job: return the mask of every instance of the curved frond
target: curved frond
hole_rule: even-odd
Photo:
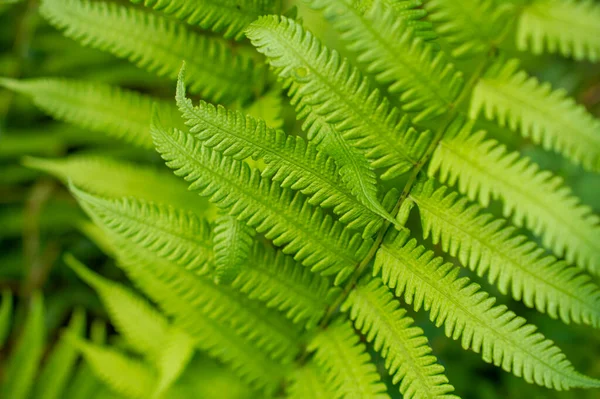
[[[462,74],[449,62],[441,51],[437,51],[433,46],[414,34],[407,21],[396,17],[394,10],[376,1],[364,14],[356,7],[354,0],[309,0],[310,6],[316,9],[323,9],[326,18],[330,19],[334,27],[341,32],[342,39],[347,43],[348,47],[359,55],[358,60],[365,65],[369,72],[375,74],[377,81],[388,86],[389,93],[399,95],[404,111],[416,113],[413,119],[417,122],[436,117],[443,114],[451,108],[463,85]]]
[[[156,103],[160,113],[168,118],[172,115],[174,121],[178,111],[169,103],[144,95],[117,87],[99,83],[55,78],[41,78],[25,80],[16,80],[5,78],[0,78],[0,85],[30,97],[37,106],[54,118],[94,131],[99,132],[135,145],[147,148],[153,148],[152,139],[149,132],[152,112],[152,104]]]
[[[46,335],[44,306],[42,296],[38,293],[34,293],[30,300],[26,317],[22,332],[16,345],[6,362],[3,381],[0,387],[0,397],[4,398],[19,399],[27,399],[34,385],[35,379],[38,368],[44,352]]]
[[[529,138],[537,144],[542,144],[545,149],[559,152],[572,161],[592,171],[600,172],[600,121],[592,116],[583,106],[579,105],[562,90],[552,90],[550,84],[540,82],[523,71],[518,71],[518,59],[496,65],[488,71],[487,76],[479,80],[473,91],[470,114],[475,119],[482,109],[488,119],[497,119],[502,126],[508,125],[513,130],[517,130],[525,137]]]
[[[451,393],[454,389],[444,374],[444,367],[438,364],[436,358],[431,353],[431,349],[422,330],[414,325],[414,320],[406,314],[406,310],[399,307],[399,303],[382,283],[377,277],[369,281],[364,279],[351,292],[341,310],[350,309],[350,317],[354,322],[355,327],[364,334],[368,342],[374,342],[374,349],[379,352],[385,359],[385,367],[393,378],[394,385],[400,383],[400,391],[404,399],[457,399]]]
[[[287,135],[283,131],[270,128],[263,121],[241,113],[206,103],[202,101],[195,108],[190,100],[186,98],[183,80],[179,79],[177,94],[177,103],[193,134],[203,144],[240,161],[249,157],[264,159],[267,164],[261,175],[276,181],[283,187],[299,191],[308,196],[310,204],[333,208],[333,212],[340,216],[340,221],[347,224],[352,228],[365,228],[365,235],[370,236],[382,226],[383,220],[352,195],[342,180],[334,160],[326,152],[318,150],[316,146],[300,137]]]
[[[37,377],[32,398],[35,399],[58,399],[67,397],[64,392],[75,369],[79,354],[65,335],[62,335],[56,345],[48,356],[42,369]],[[86,321],[85,312],[81,309],[77,309],[73,313],[65,334],[71,334],[82,338],[85,333]]]
[[[313,136],[317,140],[325,133],[320,126],[325,123],[331,124],[344,139],[357,148],[361,149],[374,167],[386,169],[384,177],[391,179],[409,170],[416,165],[428,146],[430,139],[429,133],[420,133],[410,126],[410,122],[407,116],[403,116],[358,70],[334,50],[330,50],[297,22],[283,17],[268,16],[260,19],[248,28],[247,34],[259,51],[266,55],[271,65],[289,90],[292,103],[296,106],[298,114],[306,117],[309,137]]]
[[[79,350],[97,377],[114,391],[128,398],[137,399],[146,399],[150,398],[156,381],[156,376],[154,370],[148,365],[139,360],[133,358],[113,348],[88,342],[80,338],[73,335],[67,335],[70,339],[71,344]]]
[[[247,260],[252,247],[254,237],[256,233],[251,227],[231,216],[226,215],[218,218],[215,223],[214,234],[215,272],[215,277],[217,282],[229,283],[234,280],[244,266]]]
[[[318,332],[309,344],[308,349],[315,352],[313,359],[320,369],[320,373],[324,373],[328,384],[336,393],[336,398],[375,399],[389,399],[385,385],[380,381],[380,377],[368,353],[364,344],[360,342],[359,337],[355,333],[350,324],[345,322],[337,322]]]
[[[510,12],[513,8],[510,1],[498,0],[429,0],[424,2],[424,7],[429,13],[429,19],[433,21],[436,32],[450,43],[452,47],[452,55],[457,58],[484,55],[492,48],[498,45],[504,31],[511,26],[511,16]]]
[[[126,341],[130,347],[140,354],[147,355],[151,358],[156,357],[162,350],[162,346],[166,339],[169,326],[167,319],[149,304],[146,300],[120,284],[108,280],[90,270],[71,255],[66,255],[64,259],[67,264],[76,274],[96,291],[100,297],[104,306],[108,313],[111,321],[117,331]]]
[[[257,82],[261,82],[262,69],[254,64],[247,54],[234,54],[222,40],[201,35],[172,20],[141,10],[112,3],[83,0],[43,0],[40,10],[42,14],[51,23],[64,31],[65,35],[91,47],[110,52],[119,57],[129,59],[139,67],[171,79],[176,79],[182,60],[187,60],[190,90],[215,101],[244,101],[250,97]]]
[[[435,188],[431,179],[423,185],[415,186],[408,197],[419,207],[425,238],[431,236],[434,245],[440,243],[443,250],[458,258],[462,263],[481,276],[486,274],[490,283],[497,285],[501,293],[506,294],[510,292],[513,298],[524,302],[527,306],[568,323],[572,320],[577,323],[589,324],[600,328],[600,290],[592,281],[577,268],[546,254],[544,250],[523,236],[515,234],[516,228],[507,225],[503,220],[496,220],[489,214],[482,213],[478,205],[470,204],[467,199],[454,192],[449,193],[446,187]]]
[[[230,158],[201,145],[191,136],[175,130],[167,130],[155,124],[153,128],[153,136],[158,150],[176,174],[191,182],[190,189],[210,198],[215,204],[239,220],[242,220],[279,246],[283,247],[283,253],[294,254],[296,259],[312,270],[327,275],[338,274],[338,281],[344,280],[368,249],[369,240],[362,240],[358,234],[352,235],[329,216],[323,214],[320,208],[313,208],[301,193],[294,194],[288,189],[283,189],[271,181],[261,177],[257,170],[252,170],[244,163]]]
[[[232,284],[233,287],[246,294],[249,298],[264,301],[268,307],[274,307],[285,313],[287,317],[297,323],[304,322],[308,328],[314,327],[324,314],[330,301],[338,290],[330,287],[329,281],[296,263],[292,258],[268,246],[256,244],[249,257],[246,264]]]
[[[134,3],[141,3],[156,10],[184,21],[191,25],[197,26],[217,32],[222,33],[225,38],[234,38],[238,40],[242,39],[244,29],[252,22],[262,15],[278,12],[277,7],[280,0],[196,0],[192,1],[180,0],[130,0]]]
[[[129,241],[155,252],[157,256],[191,270],[206,270],[207,264],[213,260],[213,243],[212,232],[206,221],[198,217],[193,213],[132,198],[114,199],[108,199],[85,192],[72,186],[71,189],[85,210],[92,214],[96,222],[110,230],[112,235],[118,234],[121,239]],[[120,246],[120,241],[115,243]]]
[[[455,340],[460,340],[463,347],[481,353],[483,360],[523,378],[528,382],[559,390],[580,387],[585,388],[600,387],[600,381],[579,374],[558,347],[536,330],[535,326],[526,323],[525,319],[519,317],[502,305],[494,306],[496,300],[473,283],[466,277],[459,277],[460,269],[444,262],[441,258],[434,258],[433,252],[427,251],[414,240],[408,241],[408,232],[399,233],[395,240],[389,240],[379,249],[375,263],[374,274],[382,273],[382,279],[389,288],[395,291],[396,296],[401,296],[418,311],[422,307],[430,313],[430,319],[438,326],[444,325],[445,334]]]
[[[573,196],[570,189],[563,185],[562,179],[547,171],[540,170],[537,165],[515,152],[509,153],[505,147],[494,140],[485,140],[485,131],[471,133],[471,123],[462,126],[457,124],[449,130],[449,136],[441,141],[432,158],[428,173],[433,176],[438,170],[441,181],[453,185],[458,179],[458,190],[473,200],[478,199],[484,206],[488,205],[491,199],[498,198],[503,200],[505,217],[512,215],[512,219],[517,226],[525,226],[543,238],[544,245],[550,248],[559,256],[565,256],[567,260],[594,273],[600,273],[600,218],[592,213],[589,207],[579,204],[579,200]]]
[[[541,54],[546,51],[550,53],[557,53],[580,60],[588,60],[594,62],[600,60],[600,5],[592,0],[533,0],[528,3],[521,12],[518,23],[517,36],[517,44],[519,49],[523,51],[530,51],[536,54]]]
[[[50,159],[25,157],[23,162],[25,166],[51,174],[66,183],[70,181],[73,185],[102,196],[110,198],[133,197],[164,205],[171,205],[177,208],[190,210],[199,215],[206,215],[211,216],[215,211],[212,205],[195,194],[188,191],[186,185],[166,170],[161,170],[145,165],[99,156],[75,155],[60,159]],[[110,179],[105,178],[110,175]]]

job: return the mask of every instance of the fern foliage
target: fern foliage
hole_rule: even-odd
[[[589,0],[534,0],[525,6],[519,17],[517,33],[517,42],[520,50],[528,50],[535,54],[540,54],[544,52],[557,53],[580,60],[589,60],[595,62],[600,59],[600,27],[598,23],[600,19],[600,7],[596,2]]]
[[[237,220],[230,216],[221,216],[216,222],[214,233],[215,271],[217,282],[230,282],[236,277],[246,261],[250,252],[255,231],[244,223]]]
[[[187,60],[189,74],[190,90],[218,101],[246,100],[252,93],[254,83],[260,80],[260,68],[256,67],[250,58],[241,54],[234,55],[230,48],[221,40],[200,35],[182,25],[163,17],[113,3],[93,2],[86,0],[44,0],[41,6],[42,14],[54,25],[65,30],[65,34],[89,46],[108,51],[120,57],[129,59],[141,68],[172,79],[176,79],[182,60]]]
[[[563,184],[562,179],[547,171],[540,170],[538,166],[516,152],[509,152],[505,147],[492,139],[486,140],[484,131],[473,133],[468,123],[462,127],[457,124],[445,140],[441,141],[432,159],[428,172],[433,176],[437,171],[441,181],[453,184],[458,181],[459,190],[473,200],[478,199],[484,206],[488,205],[491,199],[500,198],[504,204],[504,215],[511,216],[517,226],[526,226],[542,237],[545,245],[553,249],[558,256],[565,255],[567,260],[594,273],[598,273],[600,248],[596,237],[600,236],[600,219],[592,213],[590,208],[581,204]]]
[[[417,310],[423,308],[430,312],[430,319],[439,326],[443,325],[445,334],[452,339],[460,340],[462,347],[481,354],[484,361],[494,364],[530,382],[556,389],[568,389],[574,387],[599,387],[600,382],[577,373],[560,349],[524,320],[507,309],[504,305],[494,306],[496,300],[483,291],[466,277],[459,277],[459,269],[439,258],[434,258],[433,253],[416,244],[416,239],[408,240],[407,232],[401,232],[394,240],[384,244],[379,251],[375,263],[374,274],[380,274],[383,281],[397,296],[401,296]]]
[[[502,220],[495,220],[490,214],[482,213],[481,208],[443,186],[436,190],[433,179],[411,190],[410,198],[418,206],[424,229],[425,238],[430,236],[435,244],[441,243],[442,248],[480,275],[487,275],[489,281],[497,285],[502,293],[506,294],[510,291],[515,299],[521,300],[527,305],[556,318],[560,318],[567,323],[571,321],[589,324],[598,327],[600,320],[600,289],[577,268],[546,254],[544,250],[523,236],[516,234],[516,229]]]
[[[553,90],[549,84],[540,83],[536,78],[528,76],[526,72],[518,70],[518,59],[497,64],[488,70],[487,76],[478,82],[473,93],[471,105],[471,116],[476,118],[481,109],[489,120],[497,118],[501,125],[508,125],[513,130],[518,130],[524,137],[531,138],[533,142],[543,145],[545,149],[557,151],[576,163],[588,169],[596,172],[600,171],[600,135],[596,134],[600,131],[600,121],[589,114],[583,106],[578,104],[562,90]]]

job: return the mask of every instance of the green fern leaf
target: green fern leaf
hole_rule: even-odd
[[[393,10],[377,1],[364,14],[354,6],[354,0],[309,0],[310,6],[323,11],[326,18],[330,19],[335,29],[341,32],[342,39],[347,43],[349,48],[359,54],[359,61],[365,65],[370,73],[375,74],[377,81],[388,86],[389,93],[399,95],[405,111],[415,113],[414,120],[418,122],[433,118],[443,114],[453,107],[453,103],[462,89],[463,83],[462,75],[445,57],[443,52],[435,51],[435,47],[415,35],[406,20],[398,19]]]
[[[415,186],[408,197],[419,206],[425,238],[431,236],[434,244],[441,243],[443,250],[458,258],[464,264],[481,276],[486,274],[490,283],[497,285],[501,293],[506,294],[510,291],[514,299],[523,301],[527,306],[548,314],[554,318],[560,318],[566,323],[573,322],[590,324],[596,327],[600,327],[600,290],[588,277],[580,273],[579,269],[545,255],[545,251],[522,235],[515,235],[515,227],[507,226],[503,220],[494,220],[490,214],[482,214],[479,206],[470,204],[465,198],[461,198],[455,193],[447,193],[446,186],[435,190],[434,184],[432,179],[423,185]]]
[[[287,87],[299,114],[307,117],[308,134],[316,139],[325,134],[321,125],[329,124],[347,141],[364,152],[374,168],[386,168],[385,178],[393,178],[409,170],[416,165],[428,146],[430,139],[429,133],[420,134],[411,126],[407,116],[402,117],[399,111],[388,102],[387,98],[381,95],[360,72],[334,50],[330,50],[322,44],[309,32],[304,30],[300,24],[289,19],[270,16],[259,19],[248,28],[247,34],[259,51],[266,55],[271,65]]]
[[[131,348],[142,355],[148,355],[152,358],[156,357],[162,350],[163,343],[166,339],[168,328],[168,321],[145,300],[121,285],[106,279],[88,269],[80,262],[71,255],[66,255],[64,259],[67,264],[75,273],[98,293],[110,317],[112,323]]]
[[[258,299],[264,302],[270,307],[274,307],[285,313],[287,317],[297,323],[305,322],[308,329],[314,327],[324,314],[332,297],[338,293],[338,289],[331,289],[328,280],[301,267],[290,257],[266,245],[256,244],[248,259],[247,264],[233,282],[232,286],[252,299]]]
[[[510,22],[511,16],[509,12],[513,10],[513,6],[510,1],[494,0],[431,0],[425,2],[424,7],[429,13],[429,18],[435,23],[436,31],[452,45],[452,55],[457,58],[474,56],[487,53],[491,49],[497,46],[507,28],[511,26]]]
[[[12,322],[13,304],[13,297],[11,291],[4,289],[2,292],[2,301],[0,305],[0,350],[4,347],[9,335]]]
[[[26,319],[18,342],[6,363],[3,379],[3,383],[0,389],[0,397],[14,399],[26,399],[29,395],[33,387],[38,367],[43,355],[45,343],[46,328],[45,327],[43,297],[38,293],[34,293],[30,300]]]
[[[106,225],[111,232],[155,252],[157,256],[191,270],[205,270],[208,263],[212,261],[213,255],[212,246],[213,242],[211,230],[206,221],[199,218],[192,212],[180,211],[173,208],[131,198],[119,199],[107,199],[87,193],[79,189],[72,187],[75,195],[81,202],[83,208],[94,215],[101,226]]]
[[[207,267],[204,263],[209,263],[212,251],[201,252],[202,231],[198,231],[199,222],[193,216],[171,208],[165,209],[132,199],[117,201],[100,198],[72,187],[73,192],[83,207],[102,228],[120,245],[128,257],[140,256],[145,259],[144,268],[159,266],[146,263],[169,264],[188,273],[189,285],[196,291],[200,291],[194,301],[204,298],[204,310],[208,316],[232,325],[241,335],[246,334],[257,342],[276,357],[286,357],[296,350],[295,337],[296,329],[278,314],[251,303],[226,287],[216,285],[206,275]],[[139,286],[149,297],[148,287]],[[212,239],[205,244],[212,246]]]
[[[155,385],[156,377],[154,372],[150,366],[137,359],[131,357],[113,348],[92,343],[72,335],[68,335],[71,343],[74,346],[81,352],[86,361],[90,366],[96,376],[114,391],[128,398],[135,399],[147,399],[151,397],[152,390]]]
[[[325,52],[324,60],[316,61],[321,52],[318,44],[309,33],[303,39],[303,31],[300,25],[284,17],[271,16],[260,18],[247,29],[247,34],[257,49],[265,54],[288,90],[292,105],[296,106],[296,113],[299,118],[307,117],[302,127],[308,132],[308,138],[319,144],[321,149],[330,154],[340,167],[339,171],[343,181],[355,196],[371,211],[390,221],[394,220],[382,206],[377,197],[377,178],[372,166],[365,156],[365,152],[358,149],[359,136],[352,144],[348,136],[352,130],[350,126],[344,126],[332,122],[341,120],[341,115],[332,115],[333,109],[327,106],[327,101],[316,103],[310,100],[311,94],[327,92],[326,78],[322,71],[316,72],[308,68],[321,68],[331,62]],[[329,72],[335,71],[336,65],[329,67]],[[334,90],[334,97],[341,98]],[[357,129],[353,130],[358,133],[365,134]],[[337,56],[333,62],[340,61]],[[348,104],[343,109],[348,110]],[[343,113],[347,118],[349,113]],[[314,44],[318,47],[311,48]],[[344,138],[344,130],[347,134]]]
[[[509,125],[511,129],[520,131],[523,136],[531,139],[537,144],[542,144],[545,149],[559,152],[574,162],[592,171],[600,172],[600,120],[594,118],[583,106],[579,105],[562,90],[553,91],[549,83],[541,83],[534,77],[528,76],[526,72],[518,70],[518,60],[512,60],[506,63],[499,63],[489,70],[486,77],[479,80],[473,92],[471,106],[471,116],[475,119],[482,109],[489,120],[496,117],[502,126]]]
[[[216,282],[230,283],[234,280],[247,260],[252,247],[253,240],[256,232],[250,227],[231,216],[226,215],[217,219],[214,231],[214,241],[215,263],[216,268],[215,273]]]
[[[65,336],[62,336],[48,357],[36,381],[32,398],[37,399],[59,399],[64,397],[64,391],[74,370],[79,353],[71,344]],[[66,334],[71,334],[80,337],[84,336],[86,319],[84,310],[80,309],[74,312],[67,330]]]
[[[264,159],[267,166],[262,172],[262,176],[278,182],[284,187],[299,191],[308,196],[311,204],[326,207],[333,207],[333,212],[340,216],[340,220],[353,228],[365,228],[364,236],[369,236],[380,229],[383,223],[382,219],[353,196],[342,181],[333,159],[310,143],[306,143],[301,137],[287,135],[282,131],[269,128],[264,122],[238,112],[228,110],[222,107],[216,107],[201,101],[197,107],[193,106],[191,100],[186,98],[183,80],[179,79],[176,99],[179,107],[190,128],[190,132],[205,145],[236,159],[241,160],[251,157]]]
[[[358,234],[353,236],[339,223],[324,215],[319,208],[313,208],[300,193],[294,194],[288,189],[282,189],[268,180],[261,177],[257,170],[251,171],[247,165],[202,146],[193,137],[174,130],[168,131],[154,123],[153,134],[158,150],[176,174],[192,182],[190,189],[210,198],[219,207],[238,219],[242,220],[279,246],[288,254],[294,254],[296,259],[315,272],[330,275],[338,273],[337,283],[344,280],[368,249],[369,240],[362,240]]]
[[[408,241],[408,232],[403,232],[394,239],[384,243],[378,252],[375,263],[374,275],[381,273],[384,282],[398,297],[402,297],[418,311],[421,307],[430,312],[430,319],[438,326],[444,325],[445,334],[453,339],[460,340],[463,347],[482,354],[483,360],[523,378],[528,382],[559,390],[580,387],[585,388],[600,387],[600,381],[578,374],[558,347],[536,330],[535,326],[526,324],[526,320],[517,316],[503,305],[494,306],[496,300],[465,277],[459,278],[460,269],[449,263],[444,264],[442,258],[434,258],[432,251],[427,251],[421,246],[417,247],[416,239]]]
[[[25,157],[23,162],[25,166],[54,175],[65,183],[69,181],[76,186],[99,195],[111,198],[134,197],[159,204],[170,205],[179,208],[188,209],[199,215],[211,215],[215,212],[213,206],[187,190],[185,184],[171,174],[148,166],[99,156],[74,155],[63,159],[49,159]],[[110,175],[110,179],[105,178]]]
[[[550,53],[559,53],[565,56],[573,57],[577,60],[588,60],[594,62],[600,60],[600,6],[592,0],[534,0],[528,2],[521,12],[518,22],[517,35],[517,47],[523,51],[530,51],[536,54],[541,54],[546,51]]]
[[[166,14],[171,15],[192,25],[222,33],[225,38],[234,38],[240,41],[243,37],[243,32],[246,27],[260,16],[277,12],[278,1],[270,0],[228,0],[224,1],[206,0],[198,0],[193,2],[182,0],[130,0],[134,3],[142,3],[146,6],[151,7]]]
[[[163,342],[164,346],[159,356],[156,360],[157,368],[160,376],[152,398],[161,398],[163,394],[169,390],[181,375],[191,359],[194,353],[195,349],[194,343],[191,337],[186,333],[176,328],[171,328],[166,337],[166,341]]]
[[[359,338],[349,324],[345,322],[338,322],[320,331],[309,344],[308,349],[315,352],[314,360],[320,369],[320,373],[324,373],[328,384],[336,393],[336,398],[357,399],[389,399],[385,385],[381,382],[375,366],[371,363],[371,359],[366,350],[365,345],[359,342]]]
[[[507,217],[512,214],[514,223],[518,226],[524,225],[543,238],[544,245],[550,248],[559,256],[565,255],[566,259],[593,273],[600,273],[600,220],[587,206],[581,205],[568,188],[562,184],[562,179],[546,171],[540,171],[537,165],[515,152],[509,153],[505,147],[492,140],[485,140],[485,132],[471,133],[471,123],[462,126],[458,123],[449,130],[448,138],[443,139],[433,155],[428,174],[433,175],[438,171],[441,181],[452,185],[458,180],[458,189],[472,200],[478,199],[486,207],[492,198],[501,198],[504,203],[504,213]]]
[[[234,55],[230,49],[219,39],[202,36],[169,19],[137,9],[120,6],[114,3],[92,2],[85,0],[43,0],[40,10],[42,14],[50,23],[63,30],[66,35],[89,46],[110,52],[120,57],[129,59],[139,67],[161,76],[176,79],[182,60],[187,60],[191,91],[217,101],[245,100],[250,97],[256,84],[261,81],[262,68],[255,66],[249,56],[241,54]]]
[[[454,389],[449,383],[444,374],[444,368],[437,363],[437,359],[432,354],[426,338],[420,328],[413,326],[414,322],[399,305],[387,288],[383,286],[379,277],[372,280],[359,283],[351,293],[341,309],[345,311],[350,309],[350,318],[354,321],[355,327],[365,335],[368,342],[374,342],[374,349],[380,353],[386,359],[385,367],[393,377],[394,385],[400,382],[400,391],[405,399],[429,398],[449,399],[458,397],[450,394]]]
[[[152,103],[156,103],[165,118],[176,115],[176,109],[169,103],[161,102],[157,99],[113,86],[98,83],[54,78],[42,78],[26,80],[16,80],[4,78],[0,78],[0,85],[30,97],[37,106],[56,119],[60,120],[116,138],[132,144],[146,148],[153,148],[152,139],[149,133],[149,122],[151,118]]]
[[[331,399],[336,397],[336,393],[332,391],[331,387],[329,385],[322,377],[322,373],[314,363],[312,360],[294,370],[291,375],[291,383],[287,393],[287,398],[292,399]]]

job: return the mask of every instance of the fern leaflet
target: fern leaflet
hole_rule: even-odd
[[[495,299],[479,289],[478,285],[470,282],[467,277],[459,278],[460,269],[444,262],[441,258],[434,258],[433,253],[416,244],[416,240],[408,240],[408,232],[402,232],[394,240],[390,239],[379,249],[375,263],[374,274],[382,273],[382,279],[389,288],[395,291],[396,296],[401,296],[418,311],[422,307],[430,313],[430,319],[438,326],[444,325],[445,334],[453,339],[460,340],[463,347],[482,354],[483,360],[523,378],[528,382],[560,390],[578,387],[600,387],[600,381],[578,374],[558,347],[536,330],[535,326],[526,324],[526,320],[517,316],[502,305],[494,306]]]
[[[311,340],[308,349],[315,352],[313,359],[320,369],[320,373],[325,373],[327,383],[337,392],[335,397],[351,399],[389,399],[385,385],[381,382],[375,366],[370,362],[371,358],[350,325],[346,322],[338,322],[321,331]]]
[[[485,132],[471,133],[471,125],[466,123],[455,137],[451,137],[461,127],[457,123],[449,132],[449,136],[441,141],[432,158],[429,169],[430,176],[438,171],[442,182],[453,184],[458,180],[458,189],[472,200],[477,199],[486,207],[492,198],[501,198],[504,203],[504,213],[507,217],[512,214],[514,223],[518,226],[524,225],[542,237],[544,244],[560,256],[564,255],[569,262],[574,262],[593,273],[600,273],[600,267],[600,219],[592,213],[589,207],[581,205],[568,188],[562,185],[562,179],[546,171],[540,171],[537,165],[515,152],[509,154],[505,147],[492,140],[485,140]]]
[[[448,194],[445,186],[435,190],[434,183],[430,180],[424,184],[414,187],[409,196],[419,207],[425,238],[431,236],[434,244],[441,243],[443,250],[458,258],[464,264],[481,276],[486,274],[490,283],[497,285],[501,293],[506,294],[510,291],[515,300],[521,300],[528,306],[568,323],[572,320],[578,323],[590,324],[596,327],[600,327],[600,290],[580,270],[550,256],[545,256],[545,251],[521,235],[515,235],[515,227],[507,226],[503,220],[494,220],[490,214],[482,214],[479,206],[470,204],[467,200],[452,192]]]
[[[518,60],[512,60],[506,63],[499,63],[489,70],[486,77],[479,80],[473,92],[470,113],[474,119],[483,108],[488,119],[496,117],[502,126],[509,124],[511,129],[520,131],[523,136],[531,139],[537,144],[542,144],[545,149],[560,152],[574,162],[592,171],[600,172],[600,120],[594,118],[583,106],[579,105],[562,90],[553,91],[548,83],[540,83],[536,78],[528,76],[526,72],[518,70]]]
[[[322,373],[312,360],[293,371],[291,375],[291,383],[287,393],[287,398],[292,399],[331,399],[336,397],[336,393],[332,391],[331,387],[329,385],[322,377]]]
[[[247,260],[249,255],[256,232],[250,227],[231,216],[226,215],[217,219],[214,231],[214,246],[216,270],[215,271],[215,277],[217,282],[229,283],[234,280]]]
[[[420,328],[413,326],[414,321],[407,315],[405,310],[400,308],[396,300],[378,277],[369,281],[362,281],[351,293],[341,310],[350,309],[350,318],[354,321],[355,327],[363,333],[369,342],[374,342],[374,348],[386,359],[385,367],[393,377],[393,384],[400,383],[400,391],[404,399],[430,398],[449,399],[458,397],[450,394],[454,389],[449,383],[444,374],[444,369],[431,354],[431,349],[428,344],[427,339]]]

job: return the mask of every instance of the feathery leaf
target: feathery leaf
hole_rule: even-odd
[[[251,227],[229,215],[225,215],[218,218],[215,223],[214,234],[215,272],[215,277],[217,282],[229,283],[234,280],[244,266],[247,260],[252,247],[253,240],[256,233]]]

